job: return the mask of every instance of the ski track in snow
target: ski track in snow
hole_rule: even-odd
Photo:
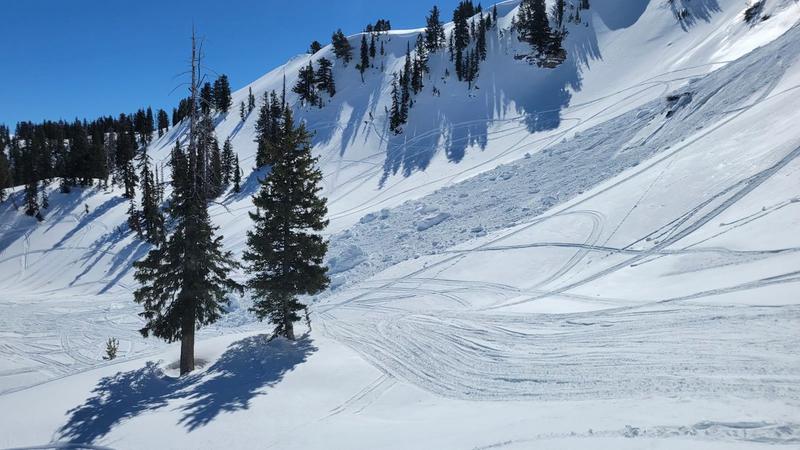
[[[715,396],[726,393],[744,397],[800,399],[800,376],[790,350],[800,345],[800,307],[769,307],[719,306],[685,303],[675,308],[672,303],[800,281],[800,272],[794,271],[676,297],[658,299],[623,307],[618,299],[588,298],[609,305],[601,311],[566,314],[510,314],[501,310],[537,300],[562,296],[580,298],[569,291],[628,267],[635,267],[660,258],[697,252],[725,254],[734,264],[799,251],[795,248],[744,251],[688,246],[673,248],[731,208],[800,156],[800,147],[793,148],[773,164],[710,195],[698,205],[663,226],[621,248],[595,244],[610,241],[623,222],[604,235],[606,218],[598,211],[577,209],[585,202],[653,170],[668,170],[671,160],[684,149],[706,138],[754,107],[775,98],[778,78],[752,68],[766,63],[756,55],[719,70],[685,89],[694,96],[677,127],[685,127],[690,122],[701,132],[659,156],[653,149],[669,149],[668,142],[678,142],[667,118],[646,140],[651,151],[620,164],[604,167],[594,158],[592,171],[616,173],[645,161],[644,167],[558,212],[541,215],[544,207],[529,215],[537,219],[469,250],[440,250],[438,239],[457,236],[441,246],[447,249],[472,237],[465,230],[487,231],[481,224],[489,218],[511,217],[504,227],[519,223],[506,206],[524,204],[523,197],[500,183],[519,180],[522,187],[536,186],[535,193],[564,192],[563,182],[549,187],[525,169],[544,165],[548,156],[561,153],[562,145],[555,145],[528,159],[496,169],[422,199],[365,219],[331,241],[334,250],[340,240],[363,248],[371,263],[361,267],[365,273],[376,273],[393,262],[383,260],[381,245],[373,238],[440,211],[452,214],[454,219],[400,238],[416,240],[405,260],[420,255],[452,255],[398,278],[363,282],[346,291],[356,294],[323,301],[315,308],[327,334],[350,345],[385,372],[444,396],[466,399],[588,399],[658,395]],[[559,269],[527,290],[485,283],[424,277],[438,268],[456,265],[465,254],[537,247],[559,247],[577,250]],[[500,243],[544,222],[573,214],[591,221],[591,229],[583,243],[537,242],[504,246]],[[607,134],[597,141],[610,144],[607,152],[616,151],[660,114],[658,101],[620,117],[627,127],[614,127],[614,120],[581,135]],[[628,256],[574,281],[566,281],[574,268],[591,252]],[[480,187],[495,185],[495,193],[483,208],[470,201],[461,214],[453,199],[488,190]],[[574,157],[578,148],[589,148],[580,136],[564,145]],[[474,304],[475,293],[485,291],[495,298],[489,305]],[[555,203],[561,203],[592,187],[591,182],[569,192]],[[435,299],[435,308],[415,304],[420,298]],[[734,99],[719,92],[741,89]],[[794,49],[781,55],[792,61],[798,51]],[[787,443],[798,439],[790,425]],[[720,115],[719,103],[726,103],[728,115]],[[751,221],[766,216],[766,210],[752,215]],[[622,220],[627,220],[638,204],[633,204]],[[762,340],[751,336],[770,336]]]

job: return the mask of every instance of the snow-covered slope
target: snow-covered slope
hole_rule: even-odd
[[[47,221],[37,224],[7,203],[0,206],[0,392],[0,447],[70,440],[122,448],[214,448],[266,442],[276,448],[441,448],[580,448],[585,442],[610,448],[730,448],[800,440],[800,384],[798,283],[800,279],[800,132],[796,105],[800,95],[800,6],[792,0],[767,0],[756,22],[744,23],[742,0],[595,0],[582,25],[572,25],[566,44],[569,60],[555,70],[537,69],[513,58],[525,48],[507,32],[518,2],[502,2],[476,91],[442,74],[450,63],[443,53],[431,58],[431,74],[400,136],[387,131],[388,83],[418,31],[393,31],[386,38],[385,71],[368,70],[363,85],[355,67],[336,67],[337,94],[325,109],[294,107],[314,131],[330,205],[331,270],[335,288],[319,297],[311,309],[315,330],[297,346],[279,342],[266,346],[251,334],[264,328],[246,312],[248,298],[237,299],[223,322],[205,330],[198,347],[209,368],[188,380],[174,381],[161,371],[175,359],[173,347],[138,337],[131,264],[149,249],[124,231],[125,205],[116,192],[83,191],[52,195]],[[251,173],[241,195],[227,194],[211,210],[231,250],[241,252],[249,223],[246,215],[258,173]],[[243,123],[233,114],[218,118],[218,137],[231,137],[247,171],[254,158],[254,114]],[[314,56],[301,55],[250,85],[255,94],[293,84],[298,68],[331,52],[327,47]],[[97,368],[107,337],[120,337],[123,363]],[[178,127],[153,145],[152,152],[162,162],[182,130]],[[247,96],[247,87],[234,94],[234,105]],[[690,14],[677,21],[681,7]]]

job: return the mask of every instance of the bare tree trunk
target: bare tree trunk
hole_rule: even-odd
[[[195,325],[194,320],[194,310],[187,312],[182,318],[182,329],[180,363],[180,375],[182,376],[194,370],[195,366],[194,355]]]
[[[291,311],[289,307],[289,299],[284,299],[284,327],[285,337],[293,342],[295,340],[295,336],[294,332],[293,323],[291,319]]]

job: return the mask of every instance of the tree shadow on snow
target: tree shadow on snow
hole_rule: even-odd
[[[233,412],[249,408],[250,400],[256,396],[265,395],[264,388],[272,387],[282,380],[284,375],[298,365],[304,363],[309,355],[317,350],[307,336],[295,342],[279,339],[269,342],[268,335],[258,335],[233,343],[219,360],[211,366],[201,382],[193,385],[187,395],[192,401],[181,408],[184,414],[180,421],[189,431],[208,424],[222,412]]]
[[[147,361],[145,367],[132,371],[119,373],[102,379],[91,393],[95,394],[81,405],[67,412],[70,420],[56,432],[60,439],[76,443],[85,443],[90,444],[109,433],[113,427],[125,420],[135,417],[144,412],[164,407],[179,385],[181,381],[165,377],[156,363]]]
[[[143,413],[163,408],[173,401],[183,402],[178,408],[183,414],[178,422],[191,431],[210,423],[222,412],[233,412],[249,408],[251,400],[257,396],[266,394],[265,389],[277,385],[287,373],[306,361],[309,356],[317,350],[307,335],[293,343],[280,338],[270,341],[268,335],[257,335],[232,343],[218,361],[206,370],[181,378],[173,378],[165,375],[157,363],[150,361],[140,369],[120,373],[101,379],[89,398],[82,404],[68,411],[68,422],[55,432],[57,440],[78,444],[91,444],[108,434],[116,426]]]
[[[710,22],[712,14],[722,11],[717,0],[673,0],[669,5],[675,17],[684,31],[688,31],[692,27],[697,24],[698,20],[706,22]]]

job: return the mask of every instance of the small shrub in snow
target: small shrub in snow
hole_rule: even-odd
[[[112,360],[116,358],[119,346],[119,341],[115,338],[109,338],[106,343],[106,354],[103,359],[108,361]]]

